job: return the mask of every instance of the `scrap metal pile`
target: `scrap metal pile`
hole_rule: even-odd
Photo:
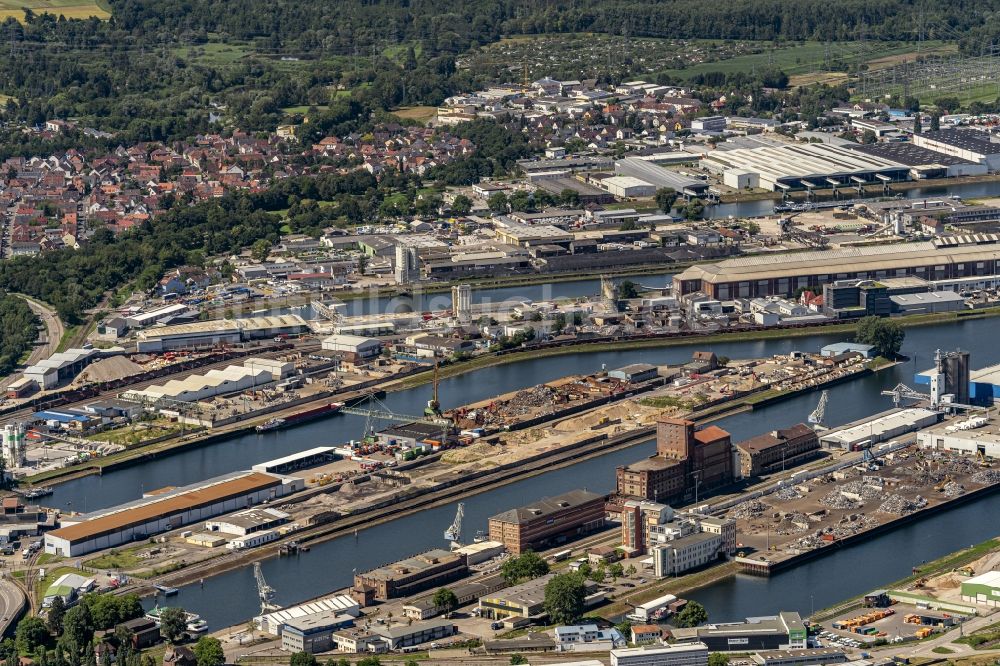
[[[928,502],[924,497],[917,495],[913,500],[897,494],[888,494],[877,509],[877,512],[891,515],[904,516],[924,508]]]
[[[741,519],[748,520],[762,516],[767,511],[772,508],[758,500],[754,499],[741,503],[729,511],[729,517],[735,519]]]
[[[862,513],[845,515],[836,525],[825,527],[811,534],[802,537],[789,545],[792,549],[811,550],[841,539],[847,538],[863,531],[874,528],[879,524],[877,520]]]

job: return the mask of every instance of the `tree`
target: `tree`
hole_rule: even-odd
[[[580,196],[578,192],[569,188],[565,188],[560,192],[559,199],[561,204],[568,207],[576,207],[580,205]]]
[[[489,210],[495,213],[502,213],[507,212],[509,203],[507,195],[503,192],[495,192],[488,197],[487,204]]]
[[[708,662],[708,666],[727,666],[729,662],[728,656],[723,653],[715,652],[709,655]]]
[[[357,666],[381,666],[381,663],[378,657],[374,656],[368,656],[363,658],[357,662]]]
[[[900,350],[905,337],[905,332],[901,325],[894,321],[874,316],[863,317],[858,323],[855,335],[855,341],[860,343],[874,346],[880,355],[889,358],[895,357]]]
[[[940,128],[940,114],[935,112],[931,115],[930,122],[930,131],[938,131]]]
[[[913,134],[921,134],[922,130],[922,124],[921,115],[918,110],[914,117],[913,128]]]
[[[79,650],[85,650],[93,636],[94,628],[88,604],[79,604],[66,612],[63,622],[63,634],[62,639],[65,645],[69,646],[68,652],[73,653],[75,650],[77,658],[80,654]]]
[[[161,635],[168,641],[172,643],[179,639],[186,629],[186,620],[185,611],[181,608],[177,607],[163,608],[160,617],[160,627]]]
[[[33,654],[37,648],[44,646],[50,637],[49,631],[45,623],[40,617],[29,615],[18,623],[15,633],[15,643],[19,654],[25,656]]]
[[[616,286],[616,294],[618,299],[623,300],[627,300],[637,298],[639,297],[639,285],[629,280],[624,280]]]
[[[695,601],[689,601],[681,611],[674,617],[674,624],[679,627],[684,628],[697,626],[706,622],[708,618],[707,612],[703,605]]]
[[[583,577],[576,573],[556,574],[545,586],[543,607],[548,614],[551,621],[556,624],[566,624],[574,622],[583,614],[586,591]]]
[[[433,594],[433,602],[436,608],[445,613],[449,613],[458,607],[458,599],[455,593],[447,587],[441,587]]]
[[[509,661],[510,661],[511,666],[517,666],[521,665],[528,664],[528,659],[519,653],[514,653],[516,654],[512,654]]]
[[[251,247],[251,256],[256,260],[262,262],[266,260],[270,253],[272,245],[267,239],[261,239],[254,242]]]
[[[553,318],[553,322],[552,327],[554,332],[560,332],[566,328],[567,322],[566,317],[564,313],[557,313]]]
[[[453,213],[460,216],[468,215],[471,212],[473,204],[470,198],[465,195],[459,194],[454,198],[450,208]]]
[[[202,636],[197,642],[194,648],[194,652],[196,657],[198,666],[223,666],[226,660],[223,648],[220,640],[212,636]]]
[[[364,275],[365,273],[368,262],[368,257],[364,254],[360,254],[357,259],[357,271],[358,275]]]
[[[662,213],[666,214],[670,213],[678,197],[677,193],[673,188],[665,187],[657,190],[654,196],[657,205]]]
[[[292,654],[290,660],[290,666],[317,666],[318,662],[315,656],[307,652],[297,652]]]
[[[66,612],[64,600],[61,596],[56,595],[50,605],[46,621],[47,626],[50,632],[56,635],[61,635],[63,626],[63,620]]]
[[[533,579],[548,573],[550,567],[538,554],[528,550],[519,556],[510,558],[504,562],[500,569],[505,580],[510,586],[519,582]]]
[[[637,572],[637,571],[634,565],[630,564],[625,570],[625,572],[624,572],[626,576],[630,577],[634,576]]]
[[[611,564],[608,568],[608,572],[614,581],[623,576],[624,572],[624,568],[620,562],[616,562]]]
[[[627,640],[629,639],[631,632],[632,623],[627,620],[623,620],[614,626]]]

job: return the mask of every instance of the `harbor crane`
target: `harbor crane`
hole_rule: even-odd
[[[930,396],[915,390],[902,383],[898,383],[892,390],[881,391],[881,395],[893,398],[893,405],[898,408],[904,400],[929,400]]]
[[[273,601],[276,591],[266,581],[263,575],[260,562],[253,562],[254,574],[259,597],[261,604],[261,614],[268,613],[281,607]]]
[[[816,425],[822,425],[825,417],[825,411],[829,397],[829,393],[827,390],[823,390],[817,405],[815,409],[810,414],[808,418],[809,423]]]
[[[464,514],[464,502],[458,502],[456,514],[453,522],[448,529],[445,530],[444,534],[444,538],[454,544],[459,544],[461,537],[462,525]]]
[[[367,407],[345,407],[339,410],[343,413],[366,417],[365,436],[369,435],[376,430],[377,421],[384,421],[402,423],[418,423],[440,427],[442,431],[442,443],[446,442],[452,424],[450,420],[444,417],[440,413],[421,416],[409,415],[392,411],[388,406],[373,393],[369,393],[365,398],[371,406]]]

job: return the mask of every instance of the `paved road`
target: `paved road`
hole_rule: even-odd
[[[31,310],[39,316],[44,324],[45,330],[39,333],[38,343],[30,355],[25,365],[32,365],[54,354],[64,333],[64,327],[55,310],[41,303],[29,298],[25,298]],[[4,388],[17,377],[12,375],[0,380],[0,388]]]
[[[0,636],[7,635],[10,625],[14,623],[19,616],[26,599],[21,589],[6,577],[0,578]]]

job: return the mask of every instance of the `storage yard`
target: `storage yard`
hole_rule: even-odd
[[[742,571],[767,575],[801,558],[915,515],[980,492],[996,489],[998,477],[993,463],[946,452],[925,451],[911,445],[870,462],[864,462],[805,482],[787,486],[772,494],[740,504],[726,513],[737,520],[740,555],[737,559]]]

